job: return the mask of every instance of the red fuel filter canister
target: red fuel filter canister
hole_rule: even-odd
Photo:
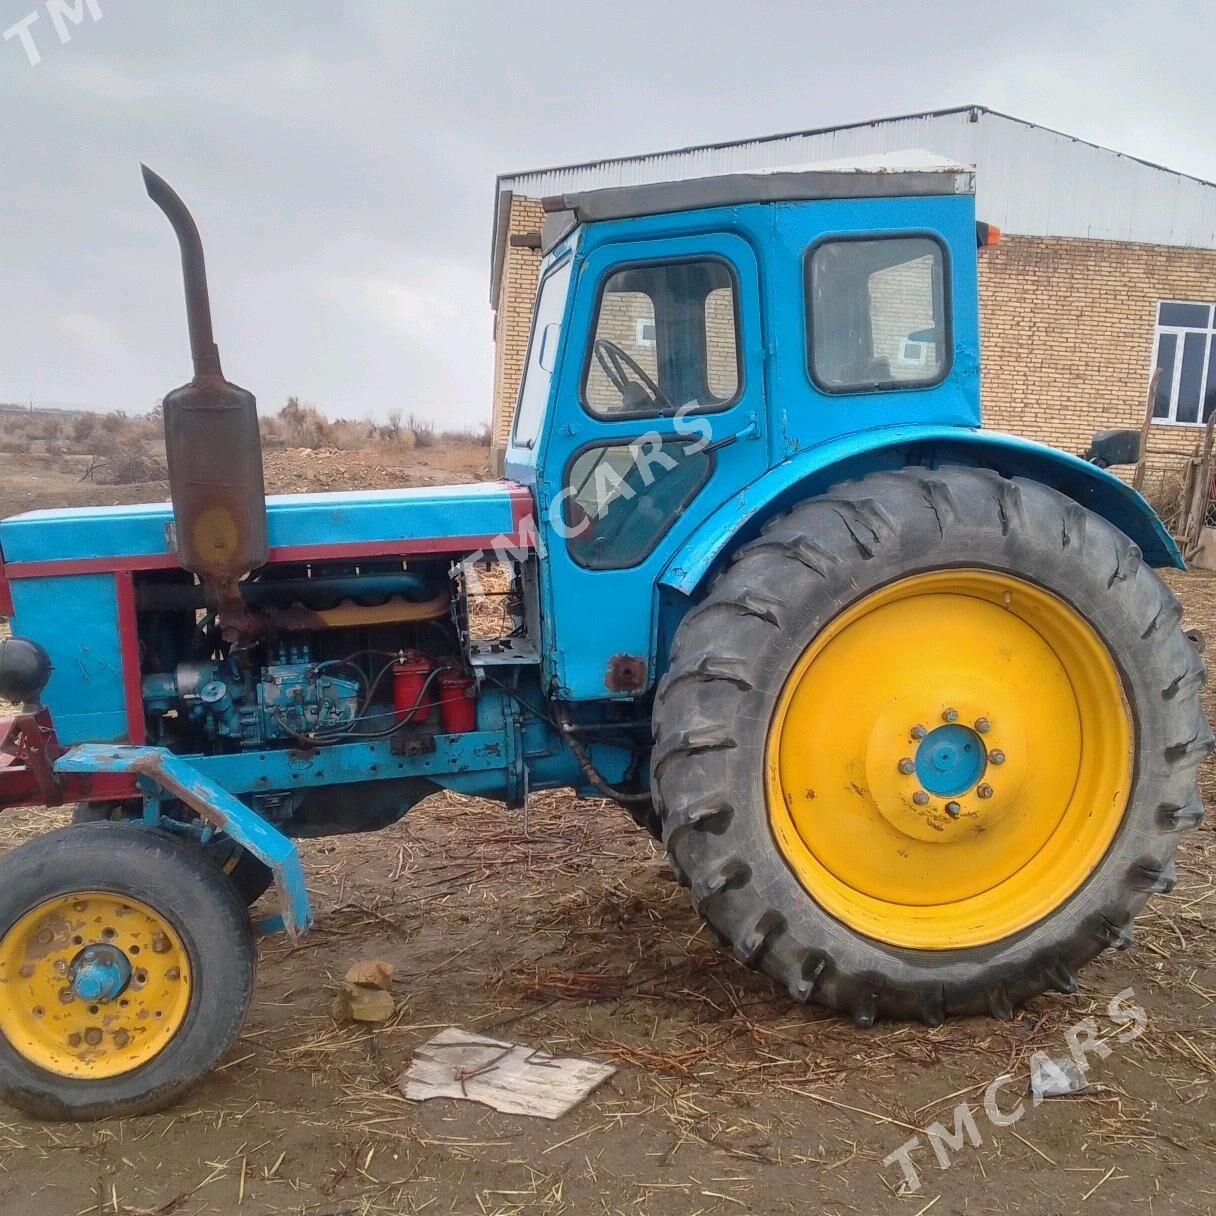
[[[427,682],[433,668],[432,660],[417,652],[407,651],[394,665],[392,671],[392,684],[393,700],[396,719],[399,723],[424,723],[428,719],[433,702],[433,696]]]
[[[476,730],[476,687],[473,677],[454,671],[446,671],[437,678],[441,724],[443,732],[450,734],[469,732]]]

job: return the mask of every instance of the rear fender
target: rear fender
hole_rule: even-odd
[[[1028,478],[1048,485],[1109,521],[1140,547],[1145,561],[1153,566],[1186,569],[1180,550],[1154,511],[1139,493],[1107,471],[1050,447],[1000,432],[944,426],[902,426],[859,432],[798,453],[763,475],[707,519],[662,573],[660,586],[691,597],[723,554],[731,547],[756,535],[765,520],[801,500],[824,492],[832,485],[877,471],[913,466],[933,468],[951,464],[991,468],[1003,476]]]

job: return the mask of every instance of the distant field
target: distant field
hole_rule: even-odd
[[[28,510],[54,506],[89,506],[164,500],[168,495],[161,421],[157,413],[140,416],[36,410],[0,405],[0,518]],[[391,414],[386,422],[327,420],[318,410],[292,400],[278,413],[260,418],[265,458],[267,488],[269,493],[415,486],[479,480],[488,474],[488,435],[462,431],[438,432],[426,421]]]

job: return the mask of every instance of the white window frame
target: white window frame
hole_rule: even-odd
[[[639,349],[654,349],[657,344],[657,329],[655,317],[648,318],[638,318],[635,323],[635,346]],[[651,330],[649,337],[646,330]]]
[[[1155,331],[1149,368],[1150,383],[1158,365],[1160,343],[1163,335],[1173,335],[1175,339],[1175,352],[1170,383],[1168,387],[1168,414],[1164,417],[1152,417],[1152,425],[1190,427],[1197,428],[1207,426],[1203,416],[1204,400],[1213,348],[1213,340],[1216,336],[1216,303],[1190,300],[1168,299],[1158,301]],[[1203,362],[1199,382],[1199,413],[1196,421],[1181,421],[1177,420],[1178,400],[1182,371],[1185,336],[1198,333],[1205,337]],[[1205,307],[1208,311],[1207,327],[1163,325],[1160,320],[1162,306],[1176,305],[1191,307]]]

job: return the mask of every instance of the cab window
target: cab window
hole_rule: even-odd
[[[573,262],[569,259],[548,273],[540,285],[525,370],[514,425],[514,441],[517,446],[531,448],[536,441],[548,400]]]
[[[711,475],[713,458],[702,443],[648,435],[629,443],[604,444],[590,447],[577,454],[569,466],[564,502],[569,553],[579,565],[596,570],[620,569],[635,566],[650,554]]]
[[[805,262],[809,366],[814,383],[826,392],[858,392],[924,387],[941,382],[950,367],[950,338],[945,253],[939,241],[927,236],[828,240],[813,247]]]
[[[738,399],[741,381],[738,333],[738,292],[733,273],[723,261],[707,259],[664,263],[638,264],[619,268],[604,281],[597,302],[592,340],[587,353],[582,385],[582,402],[591,413],[602,418],[660,416],[690,405],[700,413],[728,407]]]

